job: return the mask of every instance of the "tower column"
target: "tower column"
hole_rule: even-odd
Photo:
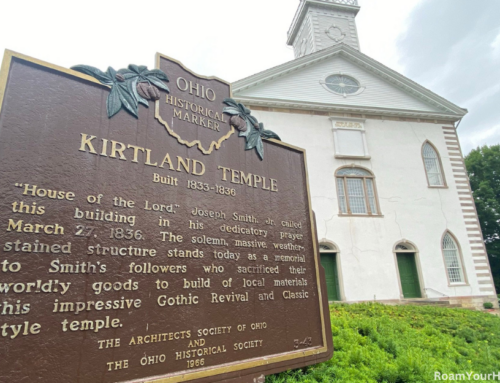
[[[344,43],[358,50],[359,46],[358,36],[355,22],[355,18],[360,9],[357,0],[300,0],[299,6],[289,30],[287,44],[293,46],[296,58],[336,45],[340,43]]]

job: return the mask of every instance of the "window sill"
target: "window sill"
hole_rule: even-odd
[[[367,160],[371,159],[371,156],[367,155],[358,156],[356,155],[351,155],[335,154],[335,156],[333,157],[340,159],[363,159]]]
[[[368,217],[373,218],[382,218],[385,216],[380,214],[378,215],[360,214],[338,214],[339,217],[359,217],[364,218]]]
[[[464,282],[465,283],[449,283],[448,287],[463,287],[470,286],[469,284]]]
[[[436,186],[428,185],[428,188],[437,189],[448,189],[448,186],[446,185],[440,186]]]

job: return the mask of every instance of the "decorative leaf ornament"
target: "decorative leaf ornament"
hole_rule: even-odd
[[[77,65],[70,68],[95,78],[101,83],[110,87],[110,92],[107,98],[107,110],[108,118],[112,117],[123,108],[138,119],[138,107],[139,103],[149,108],[148,100],[157,101],[160,97],[160,89],[170,93],[169,87],[164,83],[169,81],[167,75],[159,69],[148,70],[146,66],[139,66],[131,64],[126,68],[117,71],[110,66],[105,73],[95,67],[84,65]],[[255,149],[262,161],[264,157],[264,148],[262,139],[274,139],[281,140],[277,134],[269,130],[264,130],[264,125],[251,115],[251,111],[242,104],[229,97],[222,101],[227,106],[223,108],[223,113],[230,115],[230,124],[238,130],[240,137],[245,137],[245,150]]]
[[[239,137],[244,136],[246,140],[245,150],[255,149],[261,160],[264,158],[264,151],[262,139],[274,139],[281,140],[277,134],[269,130],[265,130],[263,124],[258,122],[256,118],[251,115],[251,111],[242,104],[235,101],[235,99],[227,98],[222,102],[228,106],[223,109],[223,113],[231,115],[230,122],[239,132]]]
[[[160,96],[159,88],[169,93],[169,89],[165,83],[169,81],[167,75],[162,71],[158,69],[148,70],[146,66],[139,66],[131,64],[127,69],[121,69],[116,71],[110,66],[106,72],[103,72],[97,68],[85,65],[81,65],[73,66],[71,69],[84,73],[93,77],[103,84],[112,87],[107,99],[107,108],[108,118],[111,118],[123,108],[133,115],[138,119],[138,104],[140,103],[147,107],[149,106],[147,100],[158,100]]]

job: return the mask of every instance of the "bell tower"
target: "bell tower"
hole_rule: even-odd
[[[342,43],[346,44],[358,50],[360,49],[355,21],[355,18],[360,9],[358,5],[358,0],[300,0],[299,6],[288,32],[287,45],[293,46],[296,58]]]

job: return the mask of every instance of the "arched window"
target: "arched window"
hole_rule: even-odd
[[[346,167],[338,170],[336,174],[337,187],[340,213],[347,215],[380,215],[380,211],[377,198],[373,174],[367,170],[355,167]]]
[[[395,250],[397,252],[415,252],[415,249],[413,245],[406,242],[401,242],[396,245]]]
[[[442,247],[444,259],[449,281],[451,284],[456,283],[465,283],[465,278],[459,248],[455,240],[448,231],[443,237],[442,242]]]
[[[335,245],[328,243],[320,243],[319,248],[320,248],[320,252],[337,252],[337,249]]]
[[[445,186],[445,181],[442,169],[441,161],[438,153],[436,149],[429,142],[425,142],[422,148],[422,154],[429,186]]]

